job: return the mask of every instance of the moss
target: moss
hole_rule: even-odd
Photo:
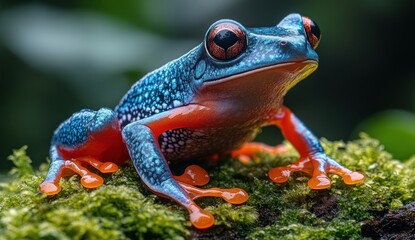
[[[362,134],[360,139],[347,143],[322,140],[322,144],[328,154],[342,164],[353,170],[362,171],[368,178],[363,184],[346,186],[338,176],[331,176],[333,183],[332,188],[325,190],[310,190],[307,186],[308,177],[301,174],[295,174],[288,183],[279,185],[271,182],[266,175],[269,168],[295,161],[297,156],[294,150],[282,156],[272,156],[262,153],[258,155],[260,160],[244,165],[237,161],[222,160],[221,164],[207,167],[211,177],[208,187],[241,187],[251,195],[247,203],[237,206],[231,205],[220,199],[210,198],[197,199],[197,202],[216,216],[216,226],[209,230],[196,230],[191,227],[185,210],[172,201],[157,197],[148,191],[139,180],[131,164],[127,164],[114,174],[104,175],[105,184],[96,190],[88,190],[82,187],[77,176],[61,181],[63,191],[54,197],[46,197],[38,193],[37,187],[46,174],[47,164],[42,165],[34,174],[24,148],[14,151],[10,158],[17,166],[12,170],[13,180],[0,186],[0,239],[160,239],[217,238],[279,239],[362,239],[360,233],[363,222],[371,219],[379,212],[396,209],[415,200],[414,194],[415,184],[415,156],[404,163],[393,160],[392,156],[383,150],[383,146],[377,141]]]
[[[79,183],[79,177],[72,177],[67,180],[61,181],[63,190],[59,195],[49,198],[38,193],[37,187],[44,177],[46,167],[42,166],[40,171],[35,175],[21,174],[24,170],[19,170],[20,166],[28,167],[24,163],[11,171],[19,174],[19,178],[15,178],[11,183],[1,185],[0,214],[0,239],[151,239],[155,238],[172,239],[183,239],[189,234],[186,228],[188,224],[183,213],[171,210],[169,206],[154,203],[155,198],[143,195],[146,192],[138,182],[137,177],[132,175],[134,171],[131,166],[127,166],[121,171],[106,178],[107,184],[95,190],[84,189]],[[25,146],[18,151],[14,151],[12,159],[25,159],[29,163],[30,159],[25,156]]]

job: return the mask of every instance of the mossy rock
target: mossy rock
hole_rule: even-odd
[[[350,186],[344,184],[339,176],[330,176],[333,182],[331,188],[324,190],[312,190],[307,187],[308,177],[297,173],[286,184],[274,184],[267,178],[267,171],[274,166],[287,164],[297,158],[295,151],[279,156],[271,156],[267,154],[259,154],[259,160],[245,165],[236,160],[224,159],[220,165],[206,166],[212,180],[207,187],[239,187],[245,189],[251,197],[245,204],[235,206],[215,198],[205,198],[197,200],[200,205],[214,214],[216,219],[215,226],[207,230],[196,230],[189,224],[187,211],[170,200],[158,198],[144,187],[131,164],[127,164],[114,174],[102,175],[106,183],[97,189],[89,190],[81,187],[77,175],[61,181],[63,191],[54,197],[46,197],[38,192],[38,186],[46,175],[47,165],[43,165],[35,172],[30,165],[30,158],[26,156],[26,147],[16,150],[10,158],[17,166],[11,171],[12,181],[0,184],[0,239],[179,239],[357,239],[379,237],[362,230],[362,226],[366,226],[387,213],[405,209],[405,205],[415,201],[415,157],[403,163],[393,160],[392,156],[383,150],[383,146],[377,141],[362,134],[360,139],[347,143],[322,140],[322,144],[328,154],[349,169],[360,171],[368,177],[364,183]]]

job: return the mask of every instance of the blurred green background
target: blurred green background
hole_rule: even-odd
[[[374,0],[338,1],[307,1],[195,0],[101,1],[4,1],[0,2],[0,54],[1,70],[0,93],[0,171],[6,172],[12,165],[6,159],[12,149],[27,145],[35,166],[45,161],[53,130],[74,112],[84,108],[114,107],[135,81],[144,74],[183,54],[201,42],[207,28],[215,21],[222,18],[234,19],[249,27],[274,25],[289,13],[298,12],[315,20],[319,24],[323,37],[318,49],[320,65],[317,71],[290,91],[284,101],[318,136],[333,140],[346,140],[356,138],[360,131],[367,131],[371,136],[380,138],[396,158],[404,160],[415,153],[415,45],[412,37],[415,24],[413,13],[415,0],[378,1]],[[274,144],[283,139],[276,127],[266,127],[260,136],[261,140]]]

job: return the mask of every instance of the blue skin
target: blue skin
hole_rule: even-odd
[[[240,147],[246,142],[252,139],[257,128],[290,118],[295,125],[294,129],[285,129],[284,124],[278,125],[289,140],[297,138],[305,143],[298,148],[306,149],[307,155],[320,156],[328,162],[342,168],[336,162],[325,155],[317,138],[293,115],[282,114],[283,109],[282,98],[289,89],[309,74],[317,67],[318,57],[309,41],[303,17],[297,14],[292,14],[285,17],[277,26],[246,29],[238,23],[230,20],[222,20],[215,23],[208,29],[204,42],[181,57],[146,75],[134,84],[114,110],[102,109],[98,111],[84,110],[74,114],[55,131],[50,152],[52,163],[45,182],[56,181],[65,165],[59,147],[76,150],[84,146],[93,136],[109,126],[119,124],[119,130],[129,154],[124,157],[130,157],[140,177],[147,186],[157,194],[171,198],[187,208],[190,213],[192,222],[196,227],[205,228],[213,224],[209,214],[199,209],[182,185],[171,174],[167,161],[173,161],[210,156],[214,154],[226,154]],[[246,41],[243,50],[231,59],[219,60],[207,50],[209,33],[222,23],[230,23],[246,34]],[[324,163],[316,168],[324,172]]]

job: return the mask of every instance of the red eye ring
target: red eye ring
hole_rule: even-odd
[[[308,40],[313,49],[316,49],[320,41],[321,37],[320,29],[319,28],[316,22],[307,17],[303,16],[302,18],[303,20],[303,24],[305,31],[307,35]]]
[[[227,61],[232,60],[236,58],[243,52],[246,47],[247,39],[245,31],[238,25],[232,22],[219,22],[218,24],[211,28],[207,34],[205,42],[205,47],[210,56],[217,60],[223,61]]]

